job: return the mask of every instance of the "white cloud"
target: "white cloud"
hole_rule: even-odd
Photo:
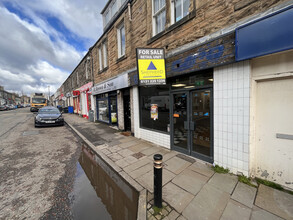
[[[6,90],[16,92],[22,92],[29,94],[32,92],[47,92],[50,85],[51,92],[56,91],[76,66],[90,47],[98,38],[102,33],[102,20],[99,13],[108,0],[77,0],[73,1],[61,0],[32,0],[28,1],[10,0],[0,0],[0,85],[4,86]],[[46,20],[49,17],[56,19],[68,30],[65,35],[60,29],[53,26]],[[73,45],[71,42],[72,38],[74,41]],[[6,6],[9,5],[9,11]]]

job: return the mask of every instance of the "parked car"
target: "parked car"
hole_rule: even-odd
[[[47,106],[40,109],[39,110],[35,117],[35,127],[48,126],[55,126],[59,125],[63,126],[64,124],[64,118],[63,118],[61,113],[58,108],[50,106]]]
[[[10,104],[7,106],[8,110],[14,110],[15,108],[16,107],[12,104]]]
[[[2,111],[7,110],[7,109],[6,105],[0,105],[0,111]]]

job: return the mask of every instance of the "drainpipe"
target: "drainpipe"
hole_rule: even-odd
[[[132,21],[132,16],[131,13],[132,15],[131,10],[131,5],[129,1],[128,5],[129,19],[129,21]]]

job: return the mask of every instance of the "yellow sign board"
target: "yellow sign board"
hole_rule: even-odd
[[[137,49],[137,60],[139,77],[140,85],[159,85],[166,84],[166,76],[165,67],[164,50],[162,49]]]

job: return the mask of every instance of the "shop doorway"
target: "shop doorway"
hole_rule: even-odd
[[[129,89],[123,91],[123,98],[124,114],[124,129],[127,131],[131,131],[131,112],[130,97],[130,93]]]
[[[213,111],[212,113],[213,105],[213,92],[212,88],[205,88],[207,89],[202,89],[172,93],[171,92],[172,99],[172,103],[173,107],[171,110],[171,126],[172,124],[171,141],[172,147],[173,149],[181,152],[198,158],[213,163],[213,150],[212,137],[213,123],[212,119]]]

